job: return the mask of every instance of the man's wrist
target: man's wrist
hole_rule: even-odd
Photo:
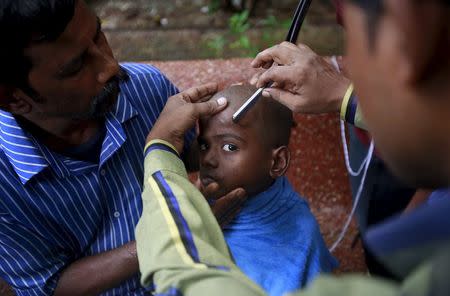
[[[131,242],[125,245],[125,248],[128,254],[129,258],[133,260],[133,259],[137,259],[137,255],[136,242],[134,241]]]
[[[368,130],[365,123],[364,118],[359,107],[357,98],[354,93],[353,85],[350,85],[346,92],[346,93],[342,101],[340,112],[340,118],[344,121],[357,127],[361,129]]]
[[[185,165],[181,159],[179,154],[173,145],[165,140],[156,139],[150,141],[145,147],[144,153],[145,153],[144,165],[145,169],[145,181],[149,177],[156,172],[161,171],[170,171],[183,176],[187,176]]]

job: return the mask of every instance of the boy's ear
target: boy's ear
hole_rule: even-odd
[[[270,176],[274,179],[284,175],[286,172],[289,166],[290,160],[290,152],[287,146],[282,146],[272,150],[272,163],[270,171]]]
[[[0,109],[1,109],[16,115],[21,115],[29,113],[31,111],[32,107],[28,100],[32,100],[21,90],[19,89],[10,89],[4,86],[0,86]]]

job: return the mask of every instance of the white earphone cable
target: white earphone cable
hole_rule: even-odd
[[[360,175],[363,170],[363,173],[351,211],[338,237],[331,247],[329,252],[333,252],[339,245],[347,233],[348,229],[357,207],[363,190],[366,177],[367,173],[371,160],[373,156],[374,148],[374,141],[372,140],[367,154],[357,171],[353,170],[350,164],[348,148],[346,137],[345,123],[342,119],[340,122],[341,136],[344,154],[345,162],[347,170],[350,175],[355,177]],[[336,56],[331,56],[331,62],[338,72],[341,72]]]
[[[374,141],[372,140],[367,154],[361,165],[360,169],[356,172],[353,171],[350,166],[348,149],[345,134],[345,124],[341,120],[341,133],[342,137],[343,147],[347,169],[352,176],[358,176],[361,172],[364,167],[363,174],[361,178],[361,181],[356,194],[352,209],[338,237],[331,247],[329,252],[333,252],[339,245],[345,236],[360,200],[366,177],[369,166],[373,155],[374,149]]]

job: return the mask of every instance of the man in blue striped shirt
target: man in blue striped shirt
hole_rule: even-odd
[[[137,64],[124,64],[120,66],[114,58],[103,33],[99,21],[82,0],[5,0],[0,3],[0,33],[3,41],[0,50],[0,180],[0,276],[10,284],[18,295],[90,295],[94,294],[115,295],[142,295],[146,293],[139,283],[134,230],[142,210],[141,195],[143,179],[143,149],[146,136],[152,127],[168,98],[178,91],[155,67]],[[192,142],[193,134],[186,135],[188,142]]]

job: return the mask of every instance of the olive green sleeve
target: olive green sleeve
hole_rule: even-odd
[[[336,276],[328,276],[324,275],[319,277],[303,290],[289,294],[287,295],[292,296],[349,296],[399,296],[397,287],[394,283],[369,277],[370,276],[354,275],[350,275],[338,277]]]

